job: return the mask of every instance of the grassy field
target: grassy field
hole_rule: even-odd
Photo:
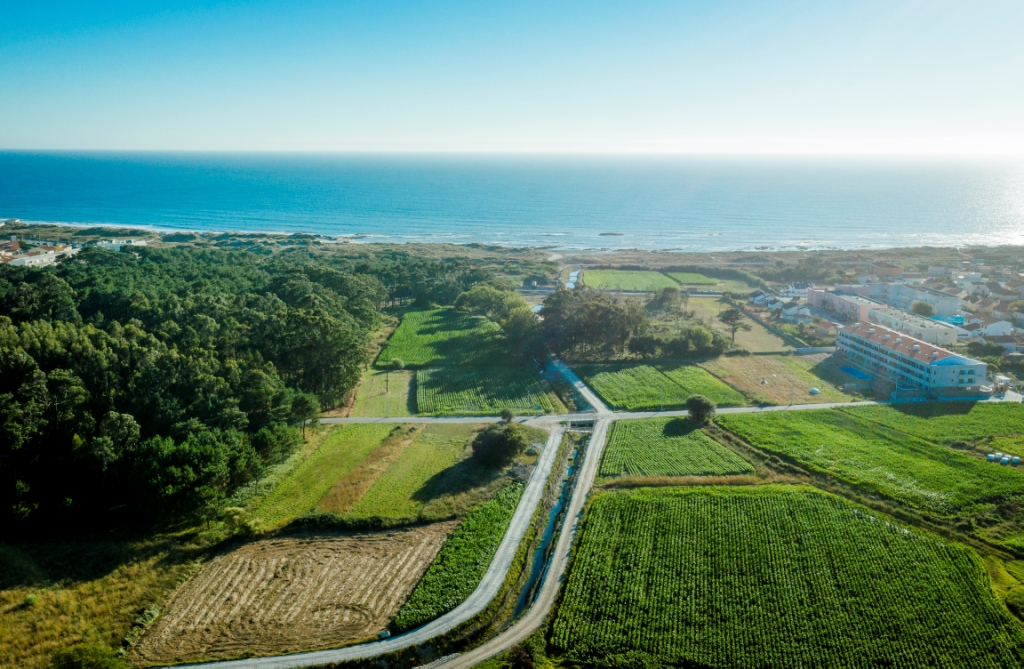
[[[666,287],[679,287],[678,283],[660,272],[636,270],[601,270],[589,269],[583,271],[582,278],[583,283],[589,287],[604,290],[646,291],[654,292]]]
[[[608,403],[618,409],[637,410],[681,407],[692,394],[702,394],[721,406],[744,405],[743,396],[699,367],[684,365],[598,364],[575,366],[574,371]]]
[[[521,483],[514,483],[501,489],[494,498],[470,512],[447,541],[395,618],[394,625],[400,632],[415,628],[453,609],[466,599],[479,584],[487,570],[509,525],[525,486]]]
[[[873,406],[850,407],[843,410],[860,418],[904,431],[935,442],[946,443],[961,441],[972,441],[989,437],[1005,438],[1000,442],[1005,446],[1013,443],[1024,434],[1024,405],[1008,403],[931,402],[888,406],[877,405]],[[1024,452],[1017,454],[1024,457]]]
[[[785,666],[1016,667],[1024,664],[1024,631],[997,601],[978,557],[969,549],[911,529],[831,495],[801,486],[647,489],[601,493],[593,501],[551,630],[550,643],[569,665],[617,667],[652,666],[749,667]]]
[[[754,473],[754,467],[738,455],[712,439],[690,422],[683,419],[660,419],[618,421],[614,424],[611,435],[600,465],[599,476],[608,478],[622,476],[700,476],[749,474]]]
[[[788,345],[783,338],[773,333],[755,321],[746,318],[745,323],[751,326],[750,332],[740,331],[736,333],[736,344],[752,352],[779,352],[793,350],[793,347]],[[716,297],[694,297],[689,299],[687,308],[695,313],[695,316],[710,322],[714,328],[726,336],[730,336],[728,331],[717,320],[718,313],[730,307],[720,301]]]
[[[717,419],[718,424],[732,431],[759,448],[793,458],[802,464],[852,484],[920,509],[943,515],[959,513],[984,500],[1001,499],[1024,496],[1024,471],[991,464],[980,458],[857,418],[839,410],[723,415]]]
[[[417,367],[451,365],[490,365],[511,364],[504,345],[504,338],[498,325],[481,316],[472,315],[449,308],[407,312],[375,363],[378,368],[388,367],[394,359],[400,359],[408,367]]]
[[[471,424],[433,424],[418,434],[414,440],[345,515],[353,519],[378,517],[393,520],[444,519],[460,514],[491,496],[504,475],[481,467],[471,457],[470,441],[480,426]]]
[[[845,393],[830,381],[833,366],[828,354],[818,354],[811,356],[781,355],[725,356],[699,363],[702,367],[757,402],[780,405],[812,403],[852,401],[854,397]],[[809,394],[812,387],[820,391],[818,395]]]
[[[387,372],[376,369],[370,369],[363,375],[351,416],[409,416],[415,413],[415,398],[412,394],[414,371],[395,371]]]
[[[711,286],[720,283],[720,280],[708,277],[698,273],[668,272],[667,275],[681,284],[700,286]]]
[[[318,503],[336,482],[358,466],[396,427],[392,425],[365,424],[335,426],[325,437],[317,450],[301,463],[252,509],[251,516],[259,526],[267,529],[279,526],[316,507]]]
[[[701,274],[692,273],[668,272],[667,275],[680,283],[680,288],[697,292],[704,291],[730,292],[746,294],[755,290],[743,281],[707,277]]]
[[[202,549],[172,538],[161,537],[139,541],[46,542],[42,544],[0,545],[0,666],[33,669],[50,667],[50,655],[60,648],[81,643],[94,643],[118,648],[142,611],[155,603],[162,602],[180,579],[190,573],[192,561]],[[29,595],[36,597],[34,603],[29,603]]]
[[[565,408],[553,391],[537,372],[528,367],[497,368],[493,367],[444,367],[420,369],[416,373],[416,403],[419,413],[439,415],[497,415],[503,408],[508,408],[521,415],[563,412]]]

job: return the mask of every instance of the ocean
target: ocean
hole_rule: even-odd
[[[131,225],[167,230],[317,233],[366,241],[480,243],[570,250],[623,248],[697,251],[809,249],[865,249],[923,245],[942,246],[1024,244],[1024,163],[995,159],[931,159],[547,156],[146,153],[35,153],[0,151],[0,218],[82,225]]]

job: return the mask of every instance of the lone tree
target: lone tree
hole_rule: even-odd
[[[690,418],[699,425],[705,425],[711,422],[715,416],[716,410],[716,405],[709,399],[702,395],[692,395],[686,401],[686,405]]]
[[[935,307],[931,303],[919,300],[914,302],[911,307],[911,311],[916,314],[929,318],[935,315]]]
[[[295,396],[292,402],[291,413],[292,420],[301,421],[303,439],[305,436],[305,429],[307,422],[311,422],[314,426],[317,422],[317,418],[321,411],[320,403],[316,395],[309,393],[300,393]]]
[[[515,418],[515,414],[512,409],[506,407],[501,410],[500,415],[501,418],[504,423],[511,423]]]
[[[751,325],[745,322],[743,313],[737,307],[732,307],[722,312],[719,316],[719,320],[730,329],[732,343],[735,344],[735,339],[737,331],[751,331]]]
[[[500,423],[486,428],[479,433],[472,443],[473,457],[486,467],[493,469],[500,469],[512,463],[516,456],[528,447],[528,440],[521,425],[513,423]]]

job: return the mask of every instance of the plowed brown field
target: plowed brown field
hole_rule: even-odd
[[[343,645],[376,636],[398,611],[457,523],[448,522],[402,530],[354,535],[276,538],[255,542],[210,560],[197,575],[179,588],[163,608],[163,613],[134,648],[133,659],[145,665],[273,654]]]

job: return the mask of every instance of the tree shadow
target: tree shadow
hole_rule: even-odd
[[[923,418],[930,418],[947,415],[966,415],[970,413],[978,402],[976,401],[950,400],[937,402],[903,403],[892,404],[888,406],[905,415]]]
[[[425,504],[436,499],[447,496],[454,496],[469,492],[475,489],[486,487],[501,477],[505,475],[505,471],[486,468],[472,457],[469,457],[436,474],[426,481],[423,486],[412,495],[412,499]]]
[[[666,423],[663,429],[663,435],[667,437],[683,437],[700,428],[695,422],[685,418],[673,418]]]

